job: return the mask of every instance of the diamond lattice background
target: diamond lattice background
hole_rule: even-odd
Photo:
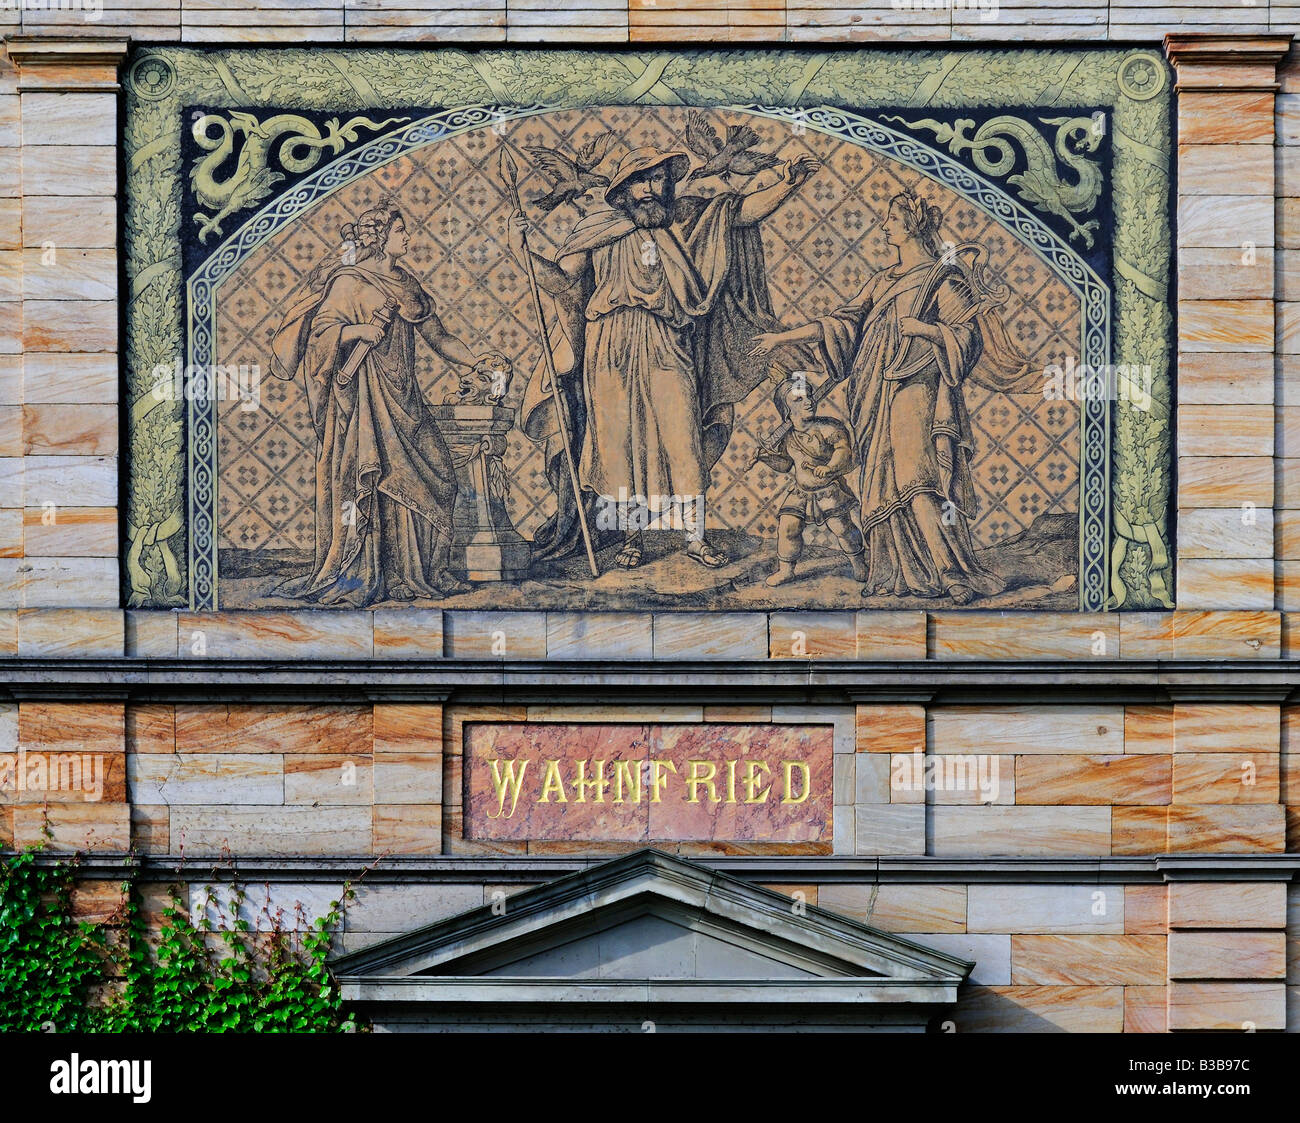
[[[269,376],[269,342],[295,289],[316,264],[341,250],[341,227],[388,194],[396,195],[412,238],[406,262],[432,295],[445,325],[476,353],[494,348],[511,357],[517,372],[507,404],[514,404],[541,354],[525,277],[505,247],[509,203],[495,170],[501,135],[516,148],[541,144],[572,154],[604,129],[616,134],[605,163],[612,165],[631,148],[646,145],[685,150],[686,109],[637,107],[557,111],[467,133],[405,156],[341,188],[252,253],[222,287],[218,303],[217,362],[261,365],[261,408],[249,411],[232,402],[222,404],[219,425],[219,542],[221,549],[312,549],[315,442],[302,385]],[[808,152],[825,167],[763,225],[769,282],[776,315],[789,327],[832,310],[856,296],[873,273],[894,263],[881,226],[892,196],[909,184],[944,213],[943,239],[985,245],[993,277],[1012,293],[1003,312],[1011,337],[1038,369],[1079,353],[1079,302],[1039,258],[983,212],[940,185],[851,143],[813,131],[795,136],[788,124],[729,111],[706,111],[717,130],[745,119],[762,137],[761,148],[791,159]],[[1077,402],[1046,402],[1040,395],[1012,396],[967,386],[976,445],[973,464],[979,512],[971,530],[983,546],[1023,531],[1038,515],[1078,511],[1079,413]],[[761,388],[738,406],[732,442],[712,472],[708,524],[774,537],[777,502],[787,481],[761,465],[746,472],[757,439],[777,426],[776,410]],[[506,455],[509,515],[525,538],[555,509],[538,448],[515,431]],[[455,385],[455,371],[421,342],[417,370],[428,400],[438,404]],[[580,215],[569,205],[544,216],[530,206],[544,253],[557,249]],[[520,185],[527,203],[551,186],[539,172],[529,171]],[[822,412],[842,417],[838,392]],[[831,544],[820,527],[810,543]],[[717,179],[687,190],[717,189]]]

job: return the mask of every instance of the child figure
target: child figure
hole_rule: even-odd
[[[867,574],[863,538],[852,516],[857,500],[842,478],[852,467],[852,451],[849,431],[839,420],[818,417],[805,381],[786,375],[778,382],[773,396],[780,418],[791,426],[773,450],[760,449],[755,457],[777,472],[793,472],[793,479],[780,502],[777,546],[778,568],[765,582],[776,587],[794,578],[796,564],[803,551],[803,533],[808,522],[827,525],[850,562],[855,581],[866,582]]]

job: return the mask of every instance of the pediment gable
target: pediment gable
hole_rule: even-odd
[[[966,978],[974,964],[712,870],[688,859],[644,849],[516,894],[499,907],[484,906],[340,958],[332,966],[347,990],[384,981],[468,983],[471,979],[584,980],[612,984],[672,979],[690,985],[747,980],[773,984],[859,984],[870,989],[904,983],[947,994]]]

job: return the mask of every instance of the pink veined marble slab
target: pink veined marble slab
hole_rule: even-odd
[[[628,841],[734,841],[823,842],[832,838],[833,727],[829,725],[480,723],[467,726],[465,737],[465,838],[476,839]]]

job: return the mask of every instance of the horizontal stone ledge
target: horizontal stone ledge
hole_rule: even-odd
[[[330,698],[349,701],[444,700],[452,695],[507,696],[516,701],[570,699],[579,692],[600,703],[604,690],[618,690],[620,698],[665,695],[677,699],[743,701],[747,690],[764,690],[784,702],[817,701],[876,703],[1034,700],[1039,703],[1210,701],[1282,704],[1300,687],[1300,660],[1267,659],[923,660],[910,661],[719,659],[638,660],[332,659],[204,659],[127,656],[120,658],[9,657],[0,659],[0,699],[173,699],[191,696],[207,700]]]
[[[439,1013],[444,1005],[458,1010],[466,1005],[482,1004],[505,1005],[517,1019],[532,1005],[582,1004],[582,1014],[572,1019],[590,1028],[593,1010],[606,1003],[618,1006],[629,1003],[636,1010],[723,1005],[729,1010],[746,1005],[827,1009],[842,1005],[873,1025],[888,1026],[915,1017],[922,1021],[935,1005],[955,1003],[961,977],[898,980],[887,976],[783,979],[750,979],[721,982],[704,979],[669,979],[627,980],[615,978],[463,978],[354,974],[339,974],[340,995],[346,1003],[375,1004],[382,1011],[397,1003],[408,1012],[418,1004],[431,1008],[428,1017],[460,1018]],[[894,1006],[904,1003],[922,1004],[924,1014],[905,1015]],[[879,1003],[883,1009],[864,1015],[864,1004]]]
[[[1236,856],[1187,854],[1134,857],[966,857],[794,855],[692,856],[691,861],[742,879],[759,883],[1032,884],[1164,884],[1174,882],[1288,882],[1300,875],[1300,855],[1259,854]],[[204,883],[225,880],[288,882],[344,882],[364,875],[366,884],[422,882],[453,883],[537,884],[609,861],[610,854],[537,856],[323,856],[301,857],[238,856],[230,860],[175,855],[115,856],[101,852],[81,855],[77,877],[105,881],[137,875],[142,881]],[[36,854],[39,865],[67,859],[67,853]]]

